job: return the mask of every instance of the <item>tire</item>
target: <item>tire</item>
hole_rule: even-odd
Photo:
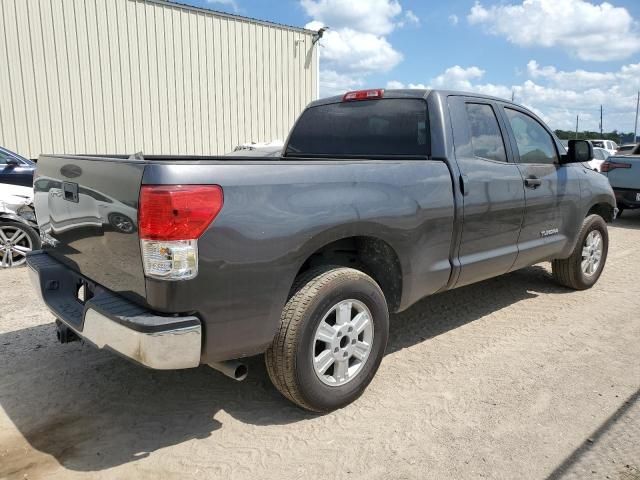
[[[607,227],[603,218],[598,215],[590,215],[585,219],[578,235],[578,239],[571,255],[565,259],[557,259],[552,261],[552,273],[555,280],[562,285],[577,290],[584,290],[590,288],[596,283],[600,276],[606,262],[609,242]],[[583,261],[593,257],[588,253],[583,259],[583,253],[597,249],[588,247],[587,242],[592,238],[597,238],[598,233],[601,239],[601,248],[599,260],[596,267],[594,264],[591,272],[588,267],[586,272],[583,266]]]
[[[26,263],[26,252],[40,249],[41,245],[39,234],[30,226],[20,222],[12,221],[0,221],[0,268],[8,268],[16,266],[20,266]],[[20,232],[25,234],[15,244],[10,246],[6,239],[11,239],[16,233],[20,236]],[[16,251],[16,246],[20,253]]]
[[[124,233],[132,233],[135,229],[133,221],[127,216],[123,214],[117,212],[109,213],[108,218],[109,224],[117,231]]]
[[[389,321],[389,312],[383,292],[373,279],[361,271],[349,268],[327,266],[307,272],[296,279],[292,293],[282,312],[280,329],[265,355],[265,362],[269,376],[276,388],[288,399],[302,408],[319,413],[327,412],[343,407],[357,399],[364,391],[373,378],[383,357],[388,337]],[[325,366],[333,361],[323,374],[316,371],[314,357],[326,359]],[[322,338],[330,338],[331,342],[316,339],[328,324],[332,330],[330,334],[322,334]],[[359,349],[369,347],[366,357]],[[350,317],[354,322],[341,322]],[[371,322],[363,323],[367,317]]]

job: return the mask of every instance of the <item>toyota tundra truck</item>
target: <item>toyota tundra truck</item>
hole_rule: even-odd
[[[387,344],[390,314],[404,310],[429,295],[488,279],[543,261],[551,261],[554,280],[571,289],[588,289],[597,281],[605,265],[608,249],[607,224],[615,218],[616,202],[606,177],[585,166],[593,151],[588,141],[570,141],[568,151],[536,115],[519,105],[483,95],[437,90],[375,90],[351,92],[311,103],[299,117],[278,157],[245,157],[40,155],[35,180],[35,209],[45,247],[27,257],[33,284],[56,319],[61,342],[81,339],[153,369],[185,369],[207,364],[238,380],[248,374],[244,358],[262,353],[273,385],[288,399],[309,411],[326,412],[347,405],[361,395],[377,371]]]

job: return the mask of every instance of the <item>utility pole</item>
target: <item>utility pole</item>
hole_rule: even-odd
[[[579,115],[576,115],[576,124],[575,139],[578,139],[578,133],[579,119]]]
[[[515,94],[514,89],[512,89],[511,101],[514,102],[514,96]]]
[[[603,134],[603,108],[601,104],[600,109],[600,131],[601,137]]]
[[[637,132],[638,120],[638,116],[640,104],[640,91],[638,91],[637,101],[636,110],[635,122],[634,133],[634,137],[633,142],[636,143],[637,141]]]

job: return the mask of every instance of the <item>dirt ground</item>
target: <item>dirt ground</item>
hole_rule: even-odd
[[[393,319],[387,354],[373,383],[361,399],[345,409],[323,416],[311,415],[287,403],[270,384],[261,357],[250,360],[250,377],[239,384],[206,367],[180,372],[154,372],[80,343],[57,345],[52,318],[34,296],[24,268],[0,271],[0,478],[19,479],[193,479],[216,478],[226,479],[365,478],[369,479],[458,478],[584,478],[640,480],[640,293],[637,288],[640,271],[640,215],[625,211],[625,217],[610,228],[611,243],[608,263],[598,285],[586,292],[572,292],[553,284],[547,263],[427,299]]]

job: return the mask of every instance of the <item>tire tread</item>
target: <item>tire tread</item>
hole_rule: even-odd
[[[566,287],[576,290],[583,290],[591,286],[585,286],[581,280],[581,274],[580,265],[582,257],[582,247],[583,239],[586,235],[587,231],[591,228],[594,220],[598,220],[605,221],[598,215],[594,214],[586,217],[577,236],[577,241],[573,251],[569,257],[564,259],[556,259],[552,260],[552,276],[556,282]],[[606,252],[604,252],[602,261],[606,262]]]
[[[291,295],[283,310],[280,326],[272,344],[265,354],[265,363],[268,374],[275,387],[288,399],[304,409],[320,413],[326,412],[310,404],[304,397],[299,388],[296,376],[296,344],[301,333],[300,329],[304,315],[310,303],[319,293],[327,285],[341,278],[351,278],[356,279],[369,276],[358,270],[339,266],[328,265],[314,268],[304,273],[297,278],[292,288]]]

